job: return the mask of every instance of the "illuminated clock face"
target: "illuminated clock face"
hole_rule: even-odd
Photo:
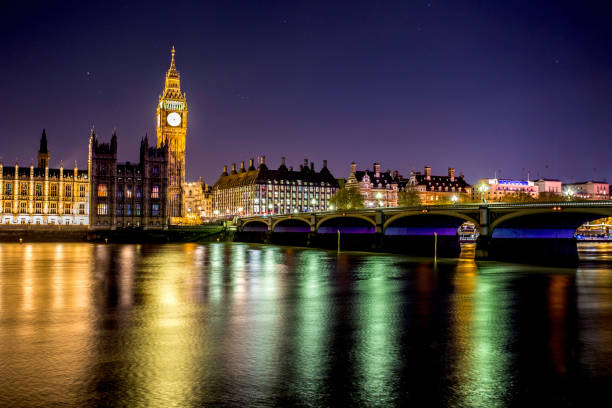
[[[179,125],[181,122],[181,116],[176,112],[171,112],[167,117],[167,121],[169,125],[174,127]]]

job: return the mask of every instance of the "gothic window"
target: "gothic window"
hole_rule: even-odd
[[[42,214],[42,202],[36,202],[35,205],[35,213],[38,214]]]
[[[71,214],[71,205],[70,203],[66,203],[64,206],[64,214],[68,215]]]
[[[159,216],[159,204],[157,203],[153,203],[152,206],[151,210],[151,214],[154,218],[155,217]]]
[[[157,185],[153,185],[151,193],[151,198],[159,198],[159,186]]]
[[[117,196],[118,198],[122,198],[123,196],[123,185],[121,184],[120,183],[117,187]]]
[[[50,189],[50,196],[53,197],[57,197],[57,184],[51,184]]]
[[[27,196],[28,192],[28,187],[26,183],[21,183],[20,186],[20,195],[23,196]]]
[[[117,206],[117,215],[122,215],[123,209],[123,205],[119,203]]]
[[[132,198],[132,186],[130,185],[126,185],[126,198]]]
[[[141,216],[141,205],[142,204],[138,203],[136,205],[136,216]]]
[[[81,203],[79,206],[79,213],[80,215],[84,215],[85,213],[85,204]]]
[[[24,213],[23,214],[27,213],[27,203],[25,202],[20,202],[20,213]]]
[[[85,186],[86,185],[80,185],[79,188],[79,196],[81,197],[85,197],[85,191],[86,193]]]
[[[5,185],[5,195],[9,196],[12,195],[12,182],[7,182]]]
[[[70,197],[72,196],[72,189],[70,185],[66,185],[65,188],[65,197],[69,198]]]
[[[99,184],[97,193],[98,197],[107,197],[108,193],[106,184]]]
[[[40,184],[36,184],[35,187],[35,194],[37,197],[41,197],[42,195],[42,185]]]
[[[50,203],[49,212],[51,214],[57,214],[57,203]]]
[[[12,202],[6,201],[4,204],[4,213],[10,213],[12,212],[11,203]]]

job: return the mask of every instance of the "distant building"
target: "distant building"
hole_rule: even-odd
[[[389,170],[385,172],[381,172],[379,163],[373,163],[373,170],[367,170],[357,171],[355,161],[351,165],[351,172],[346,181],[345,188],[357,188],[364,199],[364,203],[366,207],[398,207],[398,184]]]
[[[110,143],[99,143],[92,129],[89,144],[89,173],[91,177],[90,228],[112,229],[130,227],[157,228],[167,228],[169,215],[168,202],[168,148],[165,143],[161,148],[149,147],[147,136],[141,141],[140,152],[140,160],[138,164],[117,162],[117,135],[113,134]]]
[[[409,189],[415,189],[418,193],[422,204],[431,204],[448,203],[463,200],[470,197],[473,188],[465,180],[464,175],[455,176],[455,168],[448,168],[448,173],[446,176],[432,175],[430,166],[424,166],[424,175],[419,172],[411,172],[410,177],[406,179],[396,175],[399,180],[398,183],[400,191],[405,191]]]
[[[589,200],[609,200],[610,196],[610,192],[609,183],[602,181],[585,181],[587,182],[571,183],[564,184],[564,189],[563,191],[566,196]]]
[[[504,201],[505,197],[509,195],[525,194],[537,199],[539,190],[534,181],[514,180],[493,178],[491,179],[483,179],[479,180],[478,185],[474,187],[473,192],[474,199],[480,201],[483,197],[488,201]]]
[[[0,162],[0,200],[1,224],[40,225],[87,225],[89,220],[89,182],[87,170],[78,170],[76,163],[74,169],[64,169],[62,165],[57,168],[49,168],[50,156],[47,144],[46,132],[43,130],[38,153],[37,168],[33,164],[28,167],[20,168],[16,163],[14,167],[4,167]]]
[[[270,170],[265,163],[265,157],[262,157],[257,168],[254,167],[254,159],[250,160],[249,168],[245,168],[244,161],[238,171],[234,163],[229,174],[225,165],[220,177],[212,188],[213,196],[213,216],[222,217],[233,215],[245,215],[288,214],[302,212],[324,211],[328,209],[328,202],[330,198],[338,189],[337,181],[328,170],[326,160],[320,172],[316,172],[312,162],[308,166],[308,159],[304,161],[299,170],[294,170],[285,166],[285,158],[281,158],[281,164],[277,170]]]
[[[211,190],[208,184],[205,184],[201,179],[195,182],[188,182],[184,183],[184,206],[186,213],[185,219],[189,223],[199,223],[204,219],[212,216],[212,201]]]
[[[202,201],[202,208],[201,217],[205,219],[209,219],[214,217],[213,210],[213,195],[212,188],[209,184],[204,184],[203,190]]]
[[[560,196],[563,192],[562,186],[562,182],[560,180],[550,179],[539,179],[533,183],[538,187],[538,194],[546,193],[555,194]]]

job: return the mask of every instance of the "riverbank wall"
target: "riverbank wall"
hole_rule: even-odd
[[[210,226],[172,227],[166,230],[159,230],[135,228],[111,230],[90,230],[86,227],[70,226],[41,226],[14,228],[15,227],[0,228],[0,242],[95,242],[118,243],[155,243],[178,242],[210,242],[232,240],[224,226],[212,225]]]

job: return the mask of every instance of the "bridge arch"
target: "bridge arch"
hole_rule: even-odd
[[[310,232],[311,228],[311,224],[309,220],[302,217],[285,217],[273,221],[271,225],[271,232]]]
[[[265,221],[257,219],[252,219],[254,220],[247,220],[242,224],[240,229],[243,231],[247,232],[252,231],[261,231],[266,232],[269,228],[269,224]]]
[[[387,236],[388,228],[401,219],[408,219],[413,217],[414,221],[418,219],[432,221],[437,217],[439,221],[443,221],[446,225],[450,222],[452,226],[448,228],[454,228],[455,232],[463,223],[468,222],[473,223],[477,229],[480,229],[480,225],[478,221],[467,215],[459,212],[451,211],[444,211],[426,212],[414,210],[407,211],[396,214],[385,221],[383,225],[383,233]],[[435,228],[435,222],[430,226]]]
[[[566,207],[560,205],[546,208],[530,209],[518,209],[503,215],[494,220],[490,226],[490,233],[492,238],[572,238],[575,231],[582,225],[587,222],[606,217],[612,217],[612,208],[576,208]]]
[[[344,233],[375,233],[376,223],[371,217],[359,214],[351,213],[349,214],[335,214],[326,216],[317,221],[315,229],[317,233],[326,233],[326,231],[322,231],[321,228],[326,226],[324,224],[334,220],[341,219],[345,221],[345,225],[329,226],[334,228],[333,234],[338,229]],[[368,230],[356,230],[365,228]]]

